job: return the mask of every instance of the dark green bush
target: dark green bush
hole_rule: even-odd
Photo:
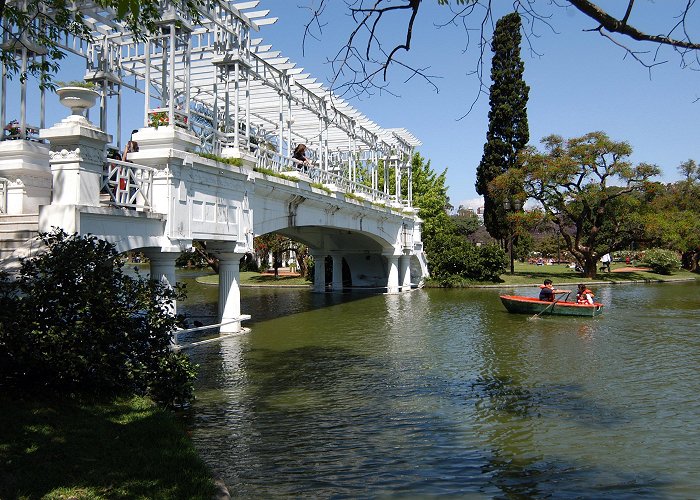
[[[44,255],[23,261],[17,281],[11,281],[5,277],[0,283],[0,389],[93,396],[146,395],[165,405],[179,405],[190,401],[193,391],[194,367],[185,356],[170,350],[171,335],[180,319],[172,313],[175,300],[184,297],[184,292],[180,288],[172,289],[158,282],[125,275],[122,270],[122,263],[113,245],[91,236],[68,235],[60,230],[40,235],[49,250]]]
[[[457,236],[453,236],[444,239],[441,246],[428,249],[429,261],[429,268],[432,280],[446,287],[458,286],[462,281],[488,281],[497,282],[501,273],[505,272],[507,263],[504,251],[495,245],[476,246]]]
[[[679,270],[681,267],[681,260],[678,254],[674,251],[663,249],[656,248],[645,251],[643,260],[643,264],[649,267],[658,274],[669,275],[673,272]]]

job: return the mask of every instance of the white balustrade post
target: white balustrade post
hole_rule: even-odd
[[[343,286],[342,263],[343,259],[342,254],[335,252],[331,253],[332,263],[332,282],[331,289],[334,291],[343,291]]]
[[[111,136],[103,132],[81,115],[71,115],[48,129],[40,129],[40,137],[50,142],[49,158],[52,181],[52,194],[50,204],[39,207],[39,231],[51,231],[53,227],[59,227],[69,234],[80,231],[80,207],[100,207],[100,192],[103,176],[106,144],[111,143]]]
[[[387,294],[395,294],[399,293],[399,270],[398,266],[399,260],[399,256],[391,254],[386,256],[388,263]]]
[[[411,255],[402,255],[399,259],[400,269],[400,273],[401,291],[411,291],[411,278],[410,263]]]

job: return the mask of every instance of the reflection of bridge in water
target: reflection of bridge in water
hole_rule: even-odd
[[[85,80],[94,84],[96,90],[73,88],[56,91],[73,114],[49,128],[45,123],[45,96],[28,81],[11,84],[2,76],[0,119],[4,127],[0,148],[0,193],[2,257],[21,254],[37,231],[49,231],[54,225],[69,232],[90,233],[114,243],[119,251],[141,250],[150,258],[151,276],[174,282],[174,260],[199,240],[220,258],[219,309],[223,332],[240,330],[239,259],[253,248],[253,237],[275,231],[307,245],[316,262],[332,259],[331,290],[338,290],[350,281],[353,287],[380,287],[393,294],[415,287],[428,274],[421,242],[420,222],[412,206],[411,155],[420,142],[405,129],[382,129],[253,34],[274,21],[267,10],[254,11],[259,1],[236,3],[216,1],[201,9],[201,18],[195,22],[169,2],[161,2],[160,32],[140,42],[113,20],[113,15],[90,3],[80,9],[94,37],[90,42],[69,37],[61,41],[63,49],[86,59]],[[140,151],[128,154],[129,163],[106,158],[114,136],[116,150],[122,150],[123,97],[129,91],[143,96],[143,125],[134,136]],[[13,51],[21,67],[45,54],[30,42],[13,42],[6,36],[2,48]],[[312,166],[302,165],[290,158],[295,144],[306,143]],[[20,118],[8,124],[6,101],[19,93]],[[325,265],[315,265],[314,291],[326,290]],[[93,124],[82,115],[99,100],[99,124]],[[28,110],[28,91],[40,94],[39,105]]]

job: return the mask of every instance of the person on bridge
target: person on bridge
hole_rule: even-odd
[[[305,144],[301,143],[296,146],[293,153],[293,159],[296,160],[297,166],[300,169],[304,167],[311,167],[311,162],[306,158],[305,153],[307,148]]]
[[[130,139],[127,143],[124,150],[122,157],[122,161],[129,161],[127,158],[129,153],[134,152],[139,152],[139,147],[137,142],[133,140],[133,135],[139,131],[137,130],[133,130]]]

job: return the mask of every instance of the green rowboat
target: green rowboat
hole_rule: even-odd
[[[500,298],[509,313],[537,314],[548,315],[581,316],[593,317],[602,314],[603,304],[599,303],[589,304],[581,304],[570,302],[558,301],[554,303],[547,301],[543,301],[533,297],[506,295],[501,295]]]

